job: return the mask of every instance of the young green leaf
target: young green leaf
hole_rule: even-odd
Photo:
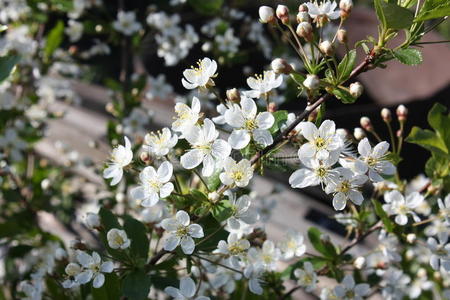
[[[347,53],[339,64],[338,66],[339,80],[341,82],[347,80],[355,66],[356,60],[356,50],[354,49]]]
[[[412,24],[414,19],[414,13],[410,10],[393,3],[386,2],[382,0],[374,0],[374,4],[377,16],[382,25],[386,29],[393,29],[397,30],[409,28]]]
[[[16,55],[7,55],[9,56],[0,57],[0,83],[7,79],[11,73],[15,65],[19,62],[20,58],[20,56]]]
[[[131,241],[130,250],[132,256],[139,258],[141,258],[143,263],[145,263],[147,259],[149,250],[149,241],[146,233],[147,231],[145,225],[133,218],[129,216],[125,216],[124,221],[124,229],[126,232],[128,237]]]
[[[436,0],[426,0],[423,5],[418,15],[415,20],[416,22],[439,18],[445,17],[450,15],[450,1]]]
[[[310,227],[308,230],[308,237],[315,250],[316,250],[327,258],[331,259],[335,259],[337,255],[336,249],[330,241],[326,241],[321,238],[322,236],[322,232],[318,229],[314,227]]]
[[[393,52],[393,56],[399,61],[404,64],[409,65],[416,65],[421,64],[423,60],[421,52],[419,50],[411,48],[406,48],[408,49],[401,49],[394,51]]]
[[[132,300],[140,300],[147,299],[148,294],[151,286],[151,280],[150,275],[146,274],[146,272],[142,270],[135,270],[125,276],[122,286],[122,290],[123,296],[127,297],[127,299]]]
[[[54,51],[59,47],[63,40],[64,34],[64,25],[63,21],[58,21],[58,23],[52,29],[48,35],[47,38],[46,44],[44,48],[44,52],[45,56],[47,59],[51,57]]]
[[[334,88],[332,92],[342,103],[346,104],[350,104],[355,102],[356,100],[347,90],[337,87],[339,88]]]

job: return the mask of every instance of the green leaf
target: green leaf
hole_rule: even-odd
[[[315,250],[316,250],[320,253],[326,257],[330,259],[334,259],[337,257],[337,253],[335,248],[331,242],[330,241],[322,240],[322,232],[318,229],[314,227],[310,227],[308,230],[308,237]]]
[[[299,73],[291,73],[290,75],[293,80],[298,84],[296,85],[303,86],[303,83],[306,78],[306,77]]]
[[[105,281],[104,285],[100,288],[93,288],[92,286],[91,292],[94,300],[119,300],[120,298],[120,285],[118,276],[113,272],[111,273],[105,273]]]
[[[320,125],[322,122],[325,116],[326,110],[326,103],[324,102],[319,106],[319,110],[315,123],[316,127],[320,127]]]
[[[373,203],[376,215],[379,217],[385,226],[386,230],[389,232],[393,232],[394,230],[394,225],[392,221],[390,219],[387,214],[383,209],[381,203],[376,199],[372,199],[372,203]]]
[[[415,20],[416,21],[424,21],[443,17],[448,16],[450,15],[450,1],[446,0],[426,0],[423,5],[418,15]]]
[[[339,64],[338,67],[339,81],[346,81],[349,77],[351,73],[355,66],[356,60],[356,50],[354,49],[347,53]]]
[[[132,256],[142,259],[142,264],[145,264],[148,256],[149,248],[149,241],[147,235],[147,230],[144,224],[133,218],[129,216],[125,216],[124,221],[124,229],[126,232],[129,239],[131,239],[130,251]]]
[[[108,244],[107,237],[107,232],[111,229],[115,228],[122,229],[122,227],[118,221],[117,217],[109,210],[102,207],[99,212],[100,219],[102,224],[103,228],[100,232],[100,238],[105,246],[108,252],[112,256],[116,259],[123,261],[127,260],[127,257],[123,251],[115,249],[110,248]]]
[[[409,65],[417,65],[423,62],[422,54],[419,50],[411,48],[406,48],[408,49],[401,49],[394,51],[393,52],[393,56],[399,61],[404,64]]]
[[[336,96],[342,103],[346,104],[350,104],[355,102],[356,100],[347,90],[339,87],[332,89],[332,94]]]
[[[204,231],[205,238],[208,237],[208,239],[201,243],[196,249],[203,250],[212,250],[216,248],[219,241],[222,240],[227,240],[228,234],[223,228],[219,222],[210,214],[208,216],[202,219],[199,223],[202,227]]]
[[[448,149],[450,150],[450,113],[446,115],[447,108],[441,104],[437,103],[433,105],[433,106],[429,112],[427,118],[430,125],[436,132],[438,136],[442,139]]]
[[[232,216],[233,212],[232,208],[228,200],[222,200],[213,207],[212,214],[215,219],[219,222],[222,222],[226,220],[230,217]]]
[[[273,113],[272,114],[275,120],[273,125],[269,130],[271,134],[273,134],[277,132],[280,128],[286,121],[287,120],[288,112],[285,110],[280,110]]]
[[[44,48],[44,53],[46,58],[49,59],[52,55],[55,50],[59,47],[63,40],[64,34],[64,25],[63,21],[60,20],[52,29],[48,35],[47,38],[46,44]]]
[[[7,56],[0,57],[0,83],[7,79],[11,73],[15,65],[19,62],[21,56],[17,55],[9,55]]]
[[[136,270],[126,275],[123,281],[122,290],[123,296],[127,297],[130,300],[138,300],[147,299],[148,294],[150,290],[151,284],[151,280],[150,275],[146,274],[144,270]]]
[[[215,171],[212,175],[206,178],[206,182],[209,190],[212,191],[214,191],[220,186],[221,182],[219,177],[222,171]]]
[[[213,15],[219,12],[220,11],[223,4],[224,0],[206,0],[208,1],[202,0],[188,0],[188,2],[198,13],[206,15]]]
[[[394,3],[389,3],[382,0],[374,0],[374,4],[377,16],[382,25],[386,29],[397,29],[395,30],[405,29],[409,28],[412,24],[414,19],[414,13],[408,9],[400,6]]]
[[[407,142],[417,144],[422,147],[436,154],[446,156],[449,154],[448,150],[443,140],[434,132],[428,129],[424,130],[416,126],[412,128],[410,133],[406,139]]]

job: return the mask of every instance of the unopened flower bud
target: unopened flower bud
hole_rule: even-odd
[[[334,53],[334,49],[333,44],[328,40],[324,40],[326,41],[321,42],[319,46],[320,51],[325,55],[328,56],[332,56]]]
[[[399,105],[396,110],[396,113],[399,121],[405,121],[407,118],[408,113],[408,109],[403,105]]]
[[[69,276],[75,276],[82,272],[82,269],[80,265],[76,263],[70,262],[65,268],[65,273]]]
[[[349,91],[352,97],[357,98],[361,96],[363,92],[364,89],[361,83],[357,82],[353,82],[355,83],[350,84],[349,89]]]
[[[209,200],[214,203],[216,202],[220,199],[220,195],[216,192],[215,191],[208,194],[208,200]]]
[[[392,119],[391,111],[389,109],[385,108],[384,107],[381,111],[381,116],[384,122],[388,122],[387,123],[391,121]]]
[[[353,7],[353,1],[351,0],[340,0],[339,7],[342,10],[351,11]]]
[[[426,278],[427,276],[427,271],[423,268],[419,268],[417,271],[417,277],[422,278]]]
[[[93,229],[99,228],[101,224],[100,221],[99,215],[94,213],[87,213],[86,216],[86,224],[88,228]]]
[[[306,78],[303,82],[303,84],[306,88],[310,90],[314,90],[318,88],[320,83],[319,77],[316,75],[312,74],[308,74]]]
[[[139,158],[140,156],[141,161],[147,164],[150,163],[151,159],[151,157],[147,151],[143,151],[145,152],[141,152]]]
[[[303,22],[297,25],[296,32],[298,36],[303,38],[307,41],[311,41],[313,37],[313,30],[312,25],[308,22]]]
[[[268,106],[268,107],[267,111],[272,113],[277,111],[277,107],[275,103],[274,102],[270,102]]]
[[[347,31],[344,29],[339,29],[337,32],[337,40],[342,44],[344,44],[348,42]]]
[[[416,235],[412,233],[411,233],[407,235],[406,238],[407,242],[413,244],[416,239]]]
[[[358,257],[354,260],[353,264],[356,269],[362,269],[364,267],[366,260],[364,257],[360,256]]]
[[[280,19],[282,23],[286,25],[289,24],[289,10],[287,6],[283,5],[278,5],[276,9],[276,16]]]
[[[302,4],[300,5],[299,6],[298,11],[301,12],[308,12],[308,8],[306,4]]]
[[[226,92],[227,99],[232,102],[238,103],[239,101],[240,103],[240,95],[239,91],[235,88],[231,89],[228,89]]]
[[[308,13],[306,12],[301,11],[300,13],[299,11],[296,17],[297,22],[299,23],[306,22],[310,23],[310,17]]]
[[[272,61],[271,66],[274,72],[278,74],[290,74],[293,70],[292,66],[285,60],[280,58],[276,58],[276,59]]]
[[[346,138],[347,140],[348,135],[348,131],[346,129],[342,128],[338,128],[336,131],[336,134],[341,137],[341,138],[345,140]]]
[[[366,135],[363,129],[359,127],[355,127],[357,128],[354,128],[354,130],[353,134],[356,140],[361,140],[366,137]]]
[[[372,131],[373,129],[373,127],[371,121],[368,117],[364,116],[365,117],[361,117],[360,122],[361,127],[365,130],[368,131]]]
[[[275,14],[273,8],[272,8],[268,6],[261,6],[259,9],[259,14],[260,22],[263,23],[271,23],[275,21]]]

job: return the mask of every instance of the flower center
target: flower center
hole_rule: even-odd
[[[154,190],[159,191],[162,185],[162,183],[156,180],[152,179],[148,181],[149,186]]]
[[[188,228],[184,226],[179,226],[176,231],[176,235],[179,237],[186,236],[188,233]]]
[[[327,169],[323,167],[318,167],[320,168],[317,168],[315,172],[316,172],[316,175],[320,178],[324,178],[327,174],[328,173]]]
[[[348,193],[351,188],[351,185],[349,181],[347,180],[343,180],[345,181],[342,181],[340,185],[338,190],[343,193]]]
[[[231,178],[235,180],[235,181],[239,181],[243,179],[244,175],[242,171],[235,171],[231,174]]]
[[[242,253],[243,251],[244,253],[244,248],[242,248],[238,242],[236,242],[232,244],[229,247],[229,251],[231,255],[237,255]]]
[[[90,268],[94,273],[98,273],[100,270],[100,264],[93,264],[89,266],[89,270]]]
[[[244,126],[248,131],[252,131],[258,128],[257,124],[255,119],[247,119],[245,122]]]
[[[328,142],[324,139],[320,137],[319,137],[315,139],[314,143],[316,148],[320,150],[320,149],[324,149],[326,147],[327,143]]]
[[[124,244],[124,240],[120,235],[116,235],[114,239],[114,240],[116,244],[120,245]]]
[[[371,167],[374,167],[377,163],[379,161],[375,158],[371,157],[367,157],[366,159],[366,163]]]

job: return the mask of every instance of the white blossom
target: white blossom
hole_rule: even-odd
[[[178,136],[172,133],[169,128],[164,127],[161,131],[154,133],[156,132],[149,133],[145,135],[143,149],[149,152],[148,153],[157,157],[161,157],[167,155],[172,148],[177,144],[178,140]]]
[[[261,248],[253,248],[255,247],[250,248],[248,252],[248,256],[250,260],[256,268],[262,267],[265,270],[270,271],[274,271],[276,268],[276,264],[281,257],[281,253],[280,249],[276,248],[274,243],[269,240],[265,240]]]
[[[249,96],[253,98],[258,98],[262,96],[267,97],[269,92],[273,89],[278,88],[282,83],[283,79],[281,75],[277,75],[274,71],[270,70],[271,71],[264,71],[263,75],[256,75],[252,77],[247,78],[247,83],[251,89],[247,94]]]
[[[272,136],[268,129],[270,129],[274,123],[275,120],[273,116],[270,112],[264,112],[258,113],[256,103],[250,98],[245,97],[241,100],[240,105],[236,104],[231,108],[225,112],[226,123],[235,128],[227,140],[233,149],[242,149],[247,146],[252,138],[257,143],[264,147],[272,144],[273,140]]]
[[[224,171],[219,176],[222,183],[226,185],[232,185],[234,184],[239,187],[243,187],[247,186],[250,180],[253,176],[253,168],[249,160],[245,159],[240,160],[238,163],[231,157],[226,157],[224,164]]]
[[[433,269],[438,271],[442,267],[445,271],[450,272],[450,243],[448,243],[448,236],[439,236],[439,243],[434,237],[429,237],[427,240],[427,245],[431,252],[432,253],[430,259],[430,264]]]
[[[219,133],[215,128],[214,123],[209,119],[205,119],[202,127],[198,126],[193,126],[188,132],[184,134],[184,138],[190,143],[191,147],[180,159],[181,165],[186,169],[193,169],[203,163],[202,175],[207,177],[211,176],[216,168],[217,162],[220,162],[230,155],[231,151],[230,145],[225,141],[221,139],[218,139]]]
[[[386,160],[386,155],[389,147],[388,143],[384,141],[379,143],[372,149],[372,148],[367,138],[364,138],[359,142],[358,147],[358,151],[360,155],[359,160],[355,164],[358,173],[364,173],[369,172],[368,175],[371,181],[375,182],[379,182],[384,180],[379,174],[392,175],[395,173],[396,169],[394,165],[390,162]]]
[[[243,195],[236,199],[236,195],[228,190],[226,193],[229,199],[231,207],[233,214],[227,219],[227,223],[228,227],[232,230],[237,230],[241,227],[242,223],[249,224],[254,224],[258,219],[258,215],[255,211],[250,209],[251,203],[251,198],[247,195]]]
[[[387,204],[383,204],[383,208],[388,215],[396,215],[395,222],[400,225],[406,225],[408,221],[408,214],[412,215],[415,222],[419,222],[421,220],[414,211],[424,200],[424,197],[417,192],[414,192],[406,196],[406,199],[398,190],[394,190],[384,194],[384,199]]]
[[[140,181],[140,186],[134,188],[131,192],[132,198],[136,200],[141,201],[141,205],[145,207],[150,207],[155,205],[159,200],[159,199],[168,197],[172,192],[174,188],[173,184],[169,182],[172,176],[173,172],[173,167],[171,163],[166,161],[161,164],[157,170],[151,166],[145,167],[139,175]]]
[[[353,276],[349,274],[345,276],[343,280],[341,285],[339,285],[334,288],[334,292],[336,296],[343,300],[361,300],[370,293],[370,285],[363,283],[359,284],[355,284]]]
[[[71,42],[77,42],[82,37],[83,31],[83,24],[74,20],[70,19],[68,22],[68,26],[69,25],[65,30],[65,33],[68,35]]]
[[[119,32],[120,32],[125,35],[130,36],[141,29],[142,28],[141,24],[137,21],[136,20],[136,16],[135,12],[131,11],[127,12],[121,11],[119,11],[117,15],[117,20],[113,22],[113,28]]]
[[[187,89],[193,89],[198,88],[205,89],[209,86],[214,86],[215,84],[212,78],[216,77],[217,65],[216,61],[210,59],[205,57],[197,63],[198,67],[193,67],[193,66],[189,69],[184,70],[183,74],[184,78],[182,78],[182,82],[183,86]]]
[[[76,254],[76,258],[79,264],[83,267],[83,271],[76,275],[75,276],[75,281],[80,284],[85,284],[93,279],[93,288],[99,288],[104,285],[105,277],[103,273],[111,273],[114,266],[112,261],[102,262],[100,255],[96,252],[93,252],[91,256],[87,253],[79,250],[77,250]]]
[[[291,174],[289,181],[291,187],[296,188],[304,188],[310,186],[315,186],[320,184],[325,185],[329,184],[337,179],[339,174],[337,170],[332,168],[335,165],[339,158],[339,153],[335,152],[331,153],[330,154],[327,159],[322,160],[318,160],[314,158],[305,158],[300,156],[300,149],[299,151],[299,156],[301,160],[305,167],[298,170]]]
[[[235,232],[228,235],[227,241],[221,240],[218,244],[216,252],[224,255],[229,258],[230,265],[236,268],[240,268],[239,262],[242,257],[250,247],[250,242],[247,240],[242,238],[238,238],[238,236]]]
[[[162,222],[162,227],[171,234],[169,236],[165,241],[164,246],[164,250],[170,251],[174,250],[177,246],[181,244],[182,251],[188,255],[192,254],[195,248],[195,243],[193,238],[202,238],[204,235],[203,230],[201,226],[197,224],[190,224],[190,219],[189,214],[181,210],[176,213],[175,217],[171,218],[164,219]]]
[[[164,74],[159,74],[156,78],[152,76],[149,76],[148,79],[149,88],[145,95],[146,98],[150,100],[158,99],[161,100],[166,100],[173,92],[173,87],[169,84],[166,82],[166,78]]]
[[[90,212],[86,214],[86,224],[88,228],[93,229],[100,227],[101,223],[100,224],[100,219],[99,215],[95,213],[90,213]]]
[[[125,136],[125,146],[119,145],[113,149],[111,156],[111,161],[108,168],[103,171],[103,177],[108,179],[112,177],[111,185],[115,185],[121,181],[123,174],[123,168],[131,163],[133,157],[133,153],[131,149],[131,144],[128,138]]]
[[[320,26],[324,24],[330,20],[334,20],[339,18],[340,14],[339,10],[335,10],[337,7],[337,3],[334,1],[324,0],[326,1],[314,2],[310,2],[306,3],[310,17]]]
[[[328,158],[330,152],[337,151],[343,146],[343,142],[340,136],[336,134],[336,130],[335,123],[330,120],[325,120],[318,129],[312,122],[304,122],[300,123],[300,126],[302,134],[308,142],[301,146],[298,154],[300,158],[303,157],[314,157],[318,159],[324,159]]]
[[[329,182],[325,188],[325,193],[333,193],[333,207],[337,210],[343,210],[346,206],[346,202],[350,200],[357,205],[361,205],[364,199],[360,190],[361,186],[367,181],[367,176],[363,175],[359,175],[354,173],[349,169],[345,168],[336,168],[339,174],[337,179]]]
[[[306,249],[306,245],[304,244],[304,240],[303,235],[302,235],[298,232],[292,230],[288,230],[285,237],[281,242],[279,247],[283,254],[283,258],[288,260],[294,257],[299,257],[303,255],[305,253]]]
[[[203,296],[194,297],[196,293],[196,287],[195,283],[191,277],[188,276],[186,277],[181,278],[179,288],[171,287],[171,286],[164,289],[165,293],[177,300],[187,300],[191,299],[198,300],[208,300],[211,298]]]
[[[115,228],[111,228],[107,233],[107,239],[109,247],[113,249],[125,249],[129,247],[131,243],[131,241],[128,237],[125,231]]]
[[[190,128],[196,124],[200,117],[200,111],[201,107],[199,99],[197,97],[193,97],[191,107],[185,104],[180,102],[176,103],[175,108],[175,112],[177,116],[172,124],[172,130],[183,133],[190,129]]]
[[[312,264],[308,261],[306,261],[303,265],[303,269],[295,269],[294,274],[297,279],[298,284],[304,288],[307,293],[311,292],[315,290],[318,282],[317,276],[316,272],[315,272]]]

